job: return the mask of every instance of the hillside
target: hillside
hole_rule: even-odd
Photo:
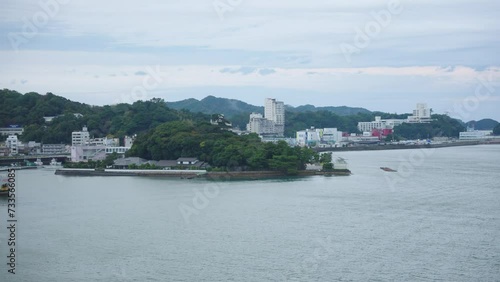
[[[170,108],[178,110],[182,110],[183,109],[188,110],[191,112],[200,112],[206,114],[212,114],[221,113],[230,118],[239,114],[249,114],[253,112],[264,113],[264,107],[255,106],[235,99],[218,98],[213,96],[208,96],[201,100],[197,100],[192,98],[176,102],[167,102],[166,105]]]
[[[0,127],[16,124],[23,126],[25,131],[20,137],[22,141],[34,141],[46,143],[64,143],[69,144],[71,140],[71,132],[80,130],[85,124],[89,129],[91,136],[98,137],[110,136],[121,137],[128,135],[145,133],[164,123],[178,121],[208,122],[211,117],[207,113],[224,113],[234,125],[244,129],[248,120],[248,114],[252,112],[263,112],[263,107],[254,106],[238,100],[218,98],[209,96],[202,100],[190,99],[173,103],[165,103],[163,99],[154,98],[149,101],[138,101],[131,104],[121,104],[109,106],[93,106],[86,104],[74,102],[65,98],[49,93],[43,95],[36,93],[21,94],[15,91],[4,89],[0,91],[0,108],[9,110],[0,111]],[[308,105],[295,108],[288,107],[286,117],[285,136],[294,137],[296,131],[312,127],[335,127],[344,132],[357,132],[357,123],[361,121],[372,121],[377,114],[386,117],[401,117],[406,115],[398,115],[379,112],[367,112],[363,109],[344,107],[316,107]],[[431,124],[423,125],[406,125],[398,128],[397,133],[402,138],[431,138],[435,136],[443,136],[458,137],[458,132],[465,129],[460,121],[440,115],[432,115],[437,120]],[[50,122],[45,122],[43,117],[58,116]],[[344,115],[333,112],[334,109],[342,111]],[[355,114],[345,115],[352,110]],[[487,123],[479,121],[479,125]],[[169,107],[176,107],[180,110],[173,109]],[[75,116],[76,112],[81,115]]]
[[[81,130],[84,125],[88,126],[91,136],[104,137],[110,135],[117,137],[141,133],[166,122],[181,120],[208,121],[210,117],[206,115],[184,111],[179,111],[167,108],[162,99],[153,99],[149,101],[138,101],[132,104],[121,104],[109,106],[95,106],[74,102],[62,97],[49,93],[43,95],[36,93],[21,94],[15,91],[4,89],[0,91],[0,108],[9,110],[0,111],[0,127],[16,124],[24,127],[24,134],[19,137],[23,141],[34,141],[46,143],[60,143],[71,144],[71,132]],[[50,122],[45,122],[44,117],[57,116]],[[83,116],[75,116],[76,112]]]
[[[474,127],[475,130],[493,130],[499,123],[498,121],[491,119],[481,119],[483,120],[475,121],[470,121],[465,124],[469,127]]]
[[[308,112],[326,111],[334,113],[338,115],[343,116],[361,114],[368,114],[372,113],[368,110],[363,108],[355,107],[340,106],[336,107],[332,106],[322,107],[317,107],[313,105],[302,105],[304,106],[294,107],[296,108],[289,106],[288,105],[287,110],[291,112],[297,112],[301,113]]]
[[[221,109],[224,115],[231,119],[242,114],[247,115],[253,112],[264,113],[264,106],[255,106],[236,99],[219,98],[212,96],[208,96],[201,100],[192,99],[192,98],[176,102],[167,102],[167,106],[173,109],[179,110],[184,109],[194,112],[200,112],[208,114],[220,113]],[[331,106],[323,107],[318,107],[311,105],[305,105],[297,107],[294,107],[287,105],[286,110],[290,112],[298,113],[313,112],[326,111],[334,113],[341,116],[361,114],[371,114],[369,110],[362,108],[356,108],[344,106],[335,107]]]

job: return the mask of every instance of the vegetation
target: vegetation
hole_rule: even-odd
[[[85,124],[89,129],[91,136],[96,137],[112,136],[117,137],[148,132],[164,123],[174,121],[185,121],[192,124],[208,121],[215,117],[205,113],[213,114],[217,111],[221,111],[228,120],[216,118],[221,125],[230,122],[241,129],[245,129],[251,111],[263,112],[263,107],[253,106],[237,100],[218,98],[210,96],[200,101],[192,99],[171,103],[155,98],[149,101],[138,101],[132,104],[120,104],[109,106],[92,106],[68,100],[50,93],[43,95],[31,92],[23,95],[15,91],[5,89],[0,91],[0,107],[9,110],[0,112],[0,126],[6,126],[16,124],[23,126],[26,132],[19,137],[23,141],[34,141],[46,143],[64,143],[69,144],[71,140],[71,132],[80,130]],[[406,118],[408,114],[401,115],[378,112],[370,112],[361,108],[337,107],[316,107],[307,105],[294,108],[287,105],[285,135],[289,137],[295,137],[296,131],[303,130],[312,126],[317,128],[334,127],[344,132],[359,133],[357,127],[358,122],[374,120],[375,116],[380,116],[384,119],[391,118]],[[395,131],[394,140],[405,139],[419,139],[430,138],[438,136],[457,137],[459,132],[465,130],[464,124],[445,115],[433,115],[435,121],[430,124],[406,124],[396,127]],[[476,126],[491,126],[496,122],[488,119],[476,122]],[[49,116],[56,117],[50,122],[46,122],[43,118]],[[204,113],[192,113],[185,108],[189,108],[193,111],[199,111]],[[166,106],[174,107],[179,110],[172,109]],[[180,155],[186,155],[180,151]]]
[[[446,115],[434,115],[431,117],[435,120],[430,123],[426,124],[410,124],[406,123],[398,126],[394,128],[395,140],[403,139],[425,139],[437,137],[458,137],[460,132],[464,131],[465,127],[457,120],[450,117]]]
[[[322,165],[323,172],[324,171],[332,171],[334,167],[333,168],[332,157],[332,153],[324,153],[320,155],[319,161]]]
[[[147,170],[160,170],[163,168],[156,166],[158,165],[147,163],[139,165],[133,164],[129,165],[128,168],[129,169]]]
[[[184,110],[179,111],[166,108],[164,100],[155,98],[149,101],[138,101],[132,104],[121,104],[100,107],[77,103],[50,93],[43,95],[36,93],[28,93],[23,95],[17,92],[4,89],[0,91],[0,107],[9,111],[0,111],[0,126],[15,124],[22,125],[26,131],[19,137],[23,141],[34,141],[46,143],[71,143],[71,132],[81,130],[85,124],[89,129],[91,136],[98,137],[112,136],[117,137],[139,133],[153,128],[165,122],[179,120],[191,120],[195,121],[210,120],[210,116],[198,113],[194,114]],[[56,117],[50,122],[45,122],[43,117]]]
[[[219,98],[212,96],[208,96],[200,101],[192,98],[176,102],[168,102],[167,106],[173,109],[181,110],[182,109],[188,109],[194,112],[201,112],[207,114],[216,114],[221,109],[223,109],[222,115],[223,114],[235,122],[235,116],[244,115],[247,123],[249,114],[253,112],[264,113],[264,107],[251,105],[241,101],[233,99]],[[369,114],[371,112],[363,108],[354,108],[345,106],[335,107],[330,106],[326,107],[318,107],[311,105],[305,105],[297,107],[287,106],[286,107],[286,111],[295,113],[299,113],[323,111],[333,112],[334,113],[341,116],[350,115],[355,115],[361,113]]]
[[[288,174],[294,174],[298,171],[305,169],[306,164],[311,162],[318,158],[316,153],[309,148],[290,147],[284,141],[277,144],[269,143],[262,143],[256,134],[239,136],[220,127],[206,123],[196,123],[192,121],[175,121],[162,124],[146,133],[138,136],[132,148],[126,155],[156,160],[167,159],[176,159],[180,157],[195,157],[213,167],[229,171],[254,170],[267,170],[282,171]]]
[[[493,134],[496,135],[500,135],[500,124],[497,124],[495,128],[493,130]]]
[[[307,129],[313,126],[317,128],[337,128],[342,131],[356,133],[358,132],[357,125],[359,121],[369,121],[375,118],[370,114],[361,114],[346,116],[341,116],[329,111],[319,111],[317,112],[286,112],[285,136],[295,137],[297,131]]]
[[[476,130],[491,130],[495,128],[499,123],[496,121],[492,119],[481,119],[483,120],[475,121],[471,121],[466,124],[468,127],[472,127]]]

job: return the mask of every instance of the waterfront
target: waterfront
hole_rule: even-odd
[[[17,275],[7,274],[7,228],[0,228],[0,281],[304,281],[436,281],[496,281],[500,275],[500,161],[500,145],[481,145],[477,146],[435,149],[353,152],[335,152],[334,156],[346,157],[354,174],[349,177],[314,177],[279,180],[213,182],[197,179],[181,180],[129,177],[68,177],[55,175],[53,170],[27,170],[18,172],[17,209],[18,224]],[[7,202],[0,198],[0,223],[5,227],[7,220]],[[383,172],[379,167],[390,167],[400,172],[394,173]]]

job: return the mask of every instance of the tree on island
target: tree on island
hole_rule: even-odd
[[[288,174],[294,174],[306,168],[306,164],[313,162],[318,158],[317,153],[308,148],[292,147],[282,140],[276,144],[272,143],[263,143],[256,134],[236,135],[220,126],[202,122],[198,123],[190,121],[175,121],[162,124],[146,133],[139,135],[135,141],[133,147],[127,152],[127,156],[133,156],[155,160],[173,160],[183,157],[195,157],[204,162],[208,163],[211,167],[228,171],[239,171],[248,170],[252,171],[265,170],[281,171]]]
[[[330,153],[324,153],[320,155],[319,161],[322,165],[323,170],[325,171],[329,171],[333,170],[332,155],[331,151]]]

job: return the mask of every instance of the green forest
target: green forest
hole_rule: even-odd
[[[132,104],[122,104],[102,106],[93,106],[77,102],[49,93],[43,95],[33,92],[23,94],[3,88],[0,92],[0,107],[4,110],[0,111],[0,127],[15,124],[23,126],[26,132],[19,137],[23,141],[34,141],[46,143],[71,143],[71,132],[80,130],[86,124],[92,137],[103,137],[108,136],[119,137],[141,133],[153,129],[166,122],[177,121],[190,121],[195,123],[206,122],[210,121],[211,115],[191,112],[185,109],[170,109],[162,99],[155,98],[149,101],[138,101]],[[360,111],[350,115],[340,115],[331,111],[320,109],[313,111],[304,111],[290,110],[286,112],[286,121],[285,136],[290,137],[295,137],[295,132],[313,126],[317,128],[335,127],[342,131],[354,133],[358,132],[357,123],[361,121],[372,121],[376,115],[385,118],[405,118],[409,115],[400,115],[377,112]],[[395,135],[398,139],[417,139],[430,138],[438,136],[457,137],[459,132],[465,130],[464,122],[443,115],[433,115],[434,121],[430,124],[405,124],[396,128]],[[249,112],[231,112],[233,116],[227,116],[234,126],[244,129],[248,120]],[[44,117],[57,116],[50,122],[45,122]],[[225,109],[219,107],[220,111],[224,114]],[[78,117],[73,114],[80,114],[84,116]],[[247,111],[247,107],[240,107]]]
[[[493,134],[496,135],[500,135],[500,123],[498,124],[497,124],[493,130]]]
[[[109,106],[93,106],[71,101],[65,98],[49,93],[42,95],[35,93],[27,93],[23,95],[17,92],[4,89],[0,91],[0,107],[4,110],[0,111],[0,127],[15,124],[23,126],[25,131],[19,138],[23,141],[34,141],[46,143],[60,143],[71,144],[71,132],[81,130],[84,125],[88,126],[91,136],[98,137],[112,136],[117,137],[136,134],[153,128],[165,122],[181,120],[206,121],[211,119],[209,115],[198,113],[191,113],[185,110],[175,110],[167,108],[163,99],[153,99],[149,101],[138,101],[132,104],[120,104]],[[49,116],[58,116],[50,122],[46,122],[43,118]],[[84,116],[75,117],[76,112]]]
[[[286,142],[272,143],[263,143],[256,134],[239,136],[218,126],[207,123],[198,123],[191,121],[175,121],[158,125],[156,128],[138,136],[131,150],[127,152],[127,156],[135,156],[153,160],[170,159],[176,159],[180,157],[196,157],[201,161],[209,163],[212,167],[224,170],[271,170],[280,171],[294,175],[297,171],[305,169],[307,163],[319,160],[319,156],[312,149],[288,146]]]

